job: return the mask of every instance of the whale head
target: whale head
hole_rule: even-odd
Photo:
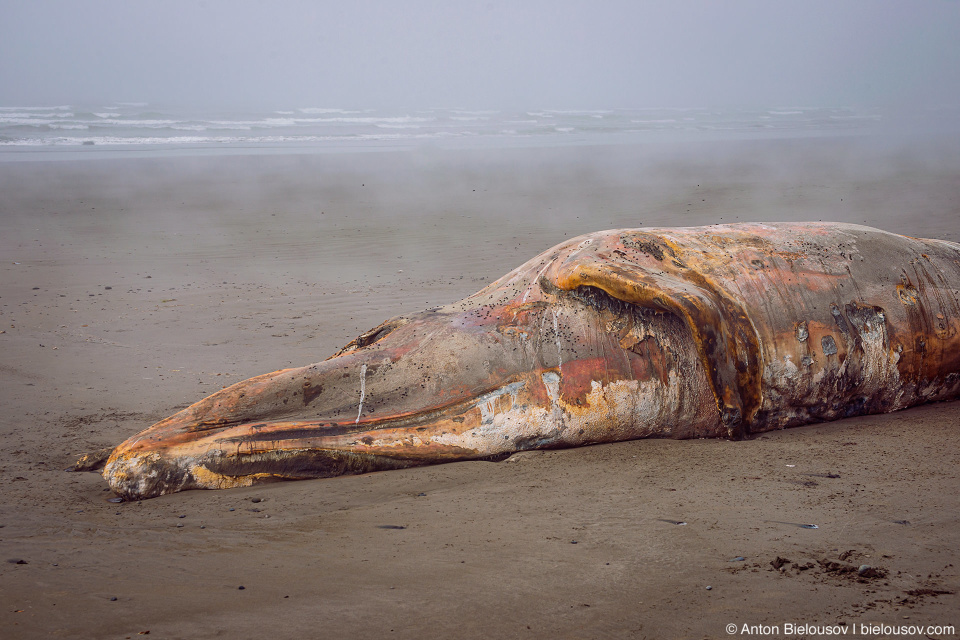
[[[316,478],[466,459],[497,459],[525,449],[574,446],[652,436],[688,437],[730,434],[756,408],[754,367],[741,365],[756,359],[755,340],[737,309],[702,276],[672,257],[670,243],[634,229],[581,236],[543,253],[472,296],[453,304],[389,320],[357,338],[334,356],[311,365],[277,371],[236,383],[157,423],[118,446],[109,457],[103,473],[111,488],[125,499],[139,499],[193,488],[226,488],[284,479]]]

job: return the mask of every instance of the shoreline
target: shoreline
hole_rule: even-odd
[[[680,150],[708,146],[760,143],[857,142],[880,147],[930,145],[952,148],[960,141],[960,127],[948,124],[943,127],[894,126],[888,129],[842,130],[702,130],[680,131],[675,130],[605,133],[587,132],[557,136],[541,135],[497,135],[396,139],[371,139],[333,138],[318,140],[290,140],[271,142],[218,142],[188,143],[177,142],[97,144],[56,144],[36,145],[0,144],[0,162],[103,160],[124,158],[147,159],[194,157],[354,154],[436,151],[457,153],[531,151],[602,148]]]

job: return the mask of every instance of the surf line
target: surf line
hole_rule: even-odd
[[[358,414],[355,424],[358,424],[362,413],[363,405],[365,397],[365,379],[367,368],[367,364],[365,363],[361,365],[360,372],[360,399],[359,403]]]

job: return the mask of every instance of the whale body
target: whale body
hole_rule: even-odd
[[[535,257],[473,295],[449,305],[387,320],[324,361],[254,377],[219,391],[123,442],[111,454],[102,472],[110,487],[124,499],[141,499],[187,489],[236,487],[274,480],[316,478],[460,460],[501,459],[517,451],[576,446],[648,437],[731,437],[960,398],[960,245],[948,241],[916,239],[858,225],[825,223],[750,223],[687,228],[645,228],[602,231],[571,239]]]

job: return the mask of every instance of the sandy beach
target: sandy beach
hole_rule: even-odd
[[[564,238],[608,228],[793,220],[854,222],[914,236],[960,241],[960,146],[957,139],[812,137],[674,144],[487,149],[405,148],[353,152],[105,153],[101,156],[9,154],[0,160],[0,618],[3,638],[361,638],[718,638],[744,636],[744,625],[778,625],[778,631],[751,637],[818,637],[788,631],[787,624],[831,626],[864,636],[861,625],[960,625],[960,401],[776,432],[748,440],[642,441],[516,455],[503,462],[473,462],[223,491],[195,491],[117,505],[99,474],[64,472],[83,453],[111,446],[210,393],[254,375],[324,359],[360,333],[395,315],[459,300]]]

